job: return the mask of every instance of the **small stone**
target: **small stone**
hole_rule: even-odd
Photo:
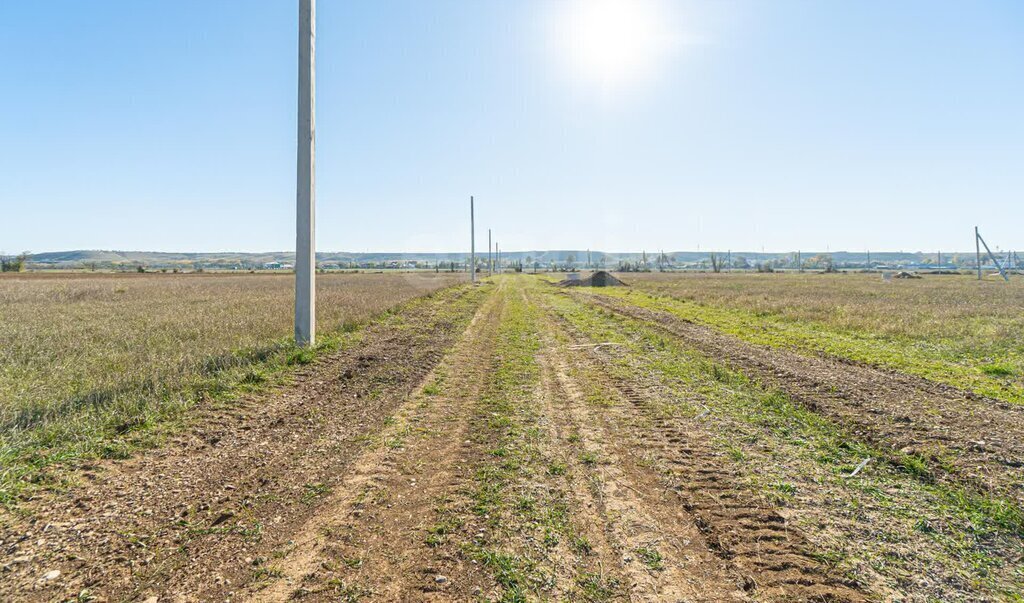
[[[42,579],[44,581],[51,581],[57,579],[61,574],[61,570],[51,570],[44,575]]]
[[[142,603],[159,603],[159,597],[154,595],[149,597],[145,599]]]
[[[435,578],[435,583],[442,584],[447,583],[449,579],[445,576],[441,575],[437,575]]]

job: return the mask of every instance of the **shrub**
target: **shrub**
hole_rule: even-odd
[[[27,262],[28,254],[29,253],[25,252],[15,257],[7,256],[0,256],[0,272],[22,272]]]

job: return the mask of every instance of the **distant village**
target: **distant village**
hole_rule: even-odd
[[[662,272],[685,271],[711,272],[746,271],[768,272],[785,271],[816,271],[820,272],[865,271],[953,272],[976,270],[976,253],[833,252],[829,253],[697,252],[617,253],[563,250],[501,253],[500,257],[478,252],[476,256],[476,271],[487,271],[491,265],[495,270],[509,272],[570,272],[602,269],[623,272]],[[75,251],[2,256],[4,271],[76,270],[87,271],[190,273],[213,271],[250,272],[292,272],[294,255],[286,253],[189,253],[185,254],[144,252]],[[469,271],[469,254],[346,254],[318,253],[317,269],[322,272],[345,271],[421,271],[448,272]],[[982,269],[1020,271],[1021,263],[1015,251],[997,251],[991,256],[982,254]]]

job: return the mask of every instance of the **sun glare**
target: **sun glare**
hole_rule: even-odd
[[[676,38],[671,31],[668,8],[660,0],[574,0],[562,8],[557,20],[556,35],[574,75],[607,88],[629,85],[655,74],[663,61],[674,50]]]

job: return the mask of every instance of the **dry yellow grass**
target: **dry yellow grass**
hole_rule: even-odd
[[[892,367],[1000,398],[1024,403],[1024,297],[1024,279],[978,281],[968,275],[935,275],[917,279],[897,279],[885,283],[878,274],[746,274],[656,274],[628,275],[627,281],[641,289],[697,304],[691,307],[692,316],[756,342],[804,347]]]
[[[117,429],[117,421],[137,422],[164,406],[183,403],[181,391],[198,379],[208,379],[223,369],[257,365],[272,355],[286,353],[292,329],[293,279],[285,275],[19,274],[0,277],[0,463],[31,448],[89,439],[83,430]],[[328,274],[318,276],[318,320],[321,333],[335,332],[412,298],[466,279],[463,274]]]
[[[646,288],[703,304],[738,308],[775,315],[790,321],[819,322],[836,328],[868,331],[884,335],[914,338],[961,338],[975,340],[982,346],[988,340],[1019,339],[1024,332],[1024,279],[1017,277],[1007,284],[1000,280],[977,281],[974,277],[963,275],[942,275],[884,282],[878,274],[800,274],[786,273],[764,274],[739,273],[729,274],[664,274],[652,273],[623,277]]]

